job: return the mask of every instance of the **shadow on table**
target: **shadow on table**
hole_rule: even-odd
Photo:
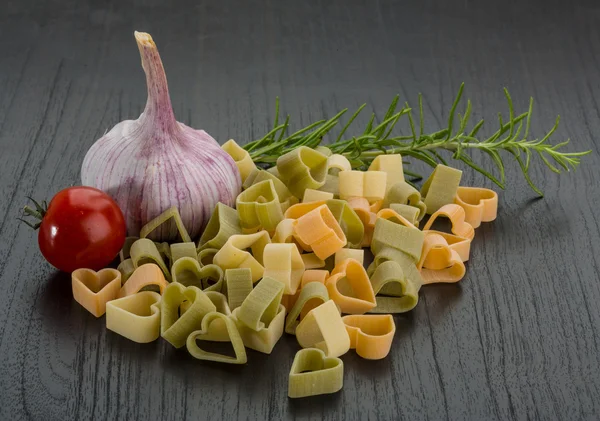
[[[77,311],[77,307],[82,307],[74,301],[72,291],[70,274],[64,272],[56,271],[46,283],[44,289],[38,295],[39,310],[44,321],[54,327],[64,329],[65,326],[73,322],[73,316]]]
[[[340,413],[339,410],[343,402],[342,396],[343,390],[334,394],[322,395],[303,398],[287,399],[288,407],[288,411],[296,417],[306,418],[311,417],[319,418],[317,417],[325,418],[328,413]]]
[[[420,301],[422,301],[421,306],[417,306],[417,310],[423,310],[426,308],[422,304],[427,303],[427,310],[432,321],[432,322],[437,318],[443,317],[455,306],[461,301],[463,294],[463,289],[461,283],[446,284],[441,283],[423,286],[420,292]]]

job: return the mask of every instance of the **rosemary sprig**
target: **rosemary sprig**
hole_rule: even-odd
[[[429,134],[425,133],[423,102],[420,94],[418,102],[419,123],[415,124],[413,111],[407,103],[398,109],[399,96],[395,96],[380,124],[375,123],[376,115],[372,114],[368,124],[361,134],[348,137],[347,132],[367,104],[361,105],[345,124],[333,142],[325,145],[335,153],[344,154],[355,169],[366,169],[375,157],[382,154],[401,154],[424,162],[434,168],[438,163],[446,164],[446,160],[442,155],[442,151],[449,151],[453,159],[458,160],[482,174],[501,188],[505,189],[505,162],[501,152],[513,157],[531,188],[542,197],[542,192],[533,182],[529,173],[532,157],[537,156],[551,171],[558,173],[576,168],[580,163],[580,157],[590,154],[591,150],[580,152],[565,152],[563,148],[568,144],[569,140],[553,145],[549,139],[558,127],[559,119],[542,139],[528,139],[534,100],[530,99],[529,110],[516,116],[509,90],[504,89],[509,113],[508,121],[504,122],[499,113],[499,128],[487,138],[477,136],[485,121],[480,119],[468,132],[472,105],[468,99],[463,114],[456,113],[464,91],[464,82],[460,88],[451,108],[446,128]],[[337,126],[347,109],[341,111],[329,120],[321,120],[291,134],[287,135],[290,119],[288,114],[283,124],[279,124],[279,99],[277,99],[274,128],[262,138],[249,143],[244,146],[256,163],[267,167],[274,165],[278,157],[301,145],[316,147]],[[469,151],[478,150],[488,155],[494,164],[496,174],[475,162]],[[411,134],[392,136],[393,130],[403,115],[407,117]],[[405,168],[405,174],[414,181],[423,177]]]

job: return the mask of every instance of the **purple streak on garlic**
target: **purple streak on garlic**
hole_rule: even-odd
[[[122,121],[94,143],[85,156],[81,170],[82,184],[99,188],[113,197],[124,213],[129,235],[138,235],[142,226],[170,207],[176,206],[189,233],[193,238],[197,237],[208,221],[217,201],[233,207],[241,188],[241,177],[234,161],[209,134],[202,130],[196,130],[176,121],[171,104],[165,72],[156,46],[149,34],[134,32],[141,56],[142,65],[147,77],[148,97],[145,109],[138,119]],[[161,231],[154,234],[153,239],[159,241],[176,240],[175,232],[164,227]]]

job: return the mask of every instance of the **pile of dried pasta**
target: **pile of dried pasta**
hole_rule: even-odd
[[[105,313],[107,328],[133,341],[147,344],[160,336],[176,348],[184,347],[197,359],[234,364],[247,363],[246,348],[269,354],[284,333],[295,335],[300,346],[290,369],[288,394],[291,398],[338,392],[343,386],[343,363],[339,357],[353,348],[362,359],[382,359],[388,355],[396,328],[392,314],[410,311],[417,305],[419,289],[425,284],[457,282],[463,278],[475,227],[496,217],[498,199],[496,193],[487,189],[460,186],[461,171],[439,164],[419,192],[404,180],[401,155],[379,155],[366,172],[353,170],[345,156],[333,154],[325,147],[300,147],[278,158],[276,166],[268,170],[258,169],[246,152],[231,139],[222,148],[236,160],[245,189],[237,198],[235,210],[219,202],[197,245],[188,235],[176,208],[171,208],[142,228],[139,238],[128,238],[120,254],[121,262],[118,269],[79,269],[72,273],[73,294],[76,300],[98,318]],[[182,242],[172,244],[151,241],[153,230],[165,223],[177,230]],[[230,342],[236,356],[223,355],[202,349],[202,341]],[[451,233],[430,230],[437,217],[447,217],[451,222]],[[372,251],[373,263],[364,268],[364,248]],[[426,215],[431,215],[421,231],[418,226]]]

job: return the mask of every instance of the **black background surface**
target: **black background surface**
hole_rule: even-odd
[[[297,419],[404,419],[408,420],[473,419],[598,419],[600,404],[600,325],[598,149],[600,77],[600,5],[595,1],[249,1],[236,3],[200,1],[3,1],[0,10],[0,347],[0,419],[68,420]],[[532,134],[542,136],[559,113],[562,118],[555,142],[571,137],[573,150],[594,149],[576,173],[556,176],[535,162],[531,173],[547,196],[537,201],[513,161],[508,164],[508,189],[501,193],[499,219],[477,230],[466,278],[458,284],[423,287],[416,310],[396,318],[397,332],[389,358],[373,362],[359,359],[353,351],[345,355],[345,387],[337,395],[292,401],[287,398],[287,376],[297,345],[293,337],[284,337],[270,356],[250,351],[248,365],[237,367],[199,362],[161,340],[149,345],[137,345],[106,330],[104,319],[96,319],[72,300],[69,275],[56,273],[40,256],[34,233],[14,220],[27,195],[48,199],[61,188],[79,183],[80,164],[91,143],[120,120],[138,117],[146,101],[145,81],[133,35],[134,29],[151,32],[159,48],[167,73],[176,117],[188,125],[206,130],[222,142],[232,137],[241,142],[261,137],[272,124],[275,96],[281,97],[282,110],[293,115],[294,128],[365,102],[381,116],[395,93],[414,104],[420,91],[425,95],[428,130],[441,129],[460,82],[466,81],[466,95],[473,100],[474,117],[487,117],[495,131],[497,111],[506,112],[502,88],[509,87],[518,111],[525,111],[530,95],[537,99]],[[462,183],[491,187],[492,183],[467,170]]]

